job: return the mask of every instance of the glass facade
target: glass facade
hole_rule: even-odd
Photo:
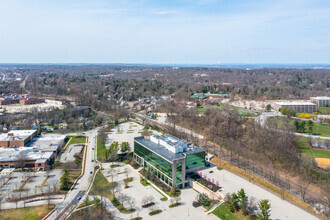
[[[182,182],[182,163],[177,163],[176,166],[176,182],[177,184]]]
[[[204,166],[205,164],[205,153],[204,151],[202,152],[191,154],[187,154],[186,157],[186,169],[189,169],[197,167]]]
[[[172,176],[172,164],[159,156],[136,142],[134,142],[134,153],[141,157],[146,161],[169,177],[171,178]],[[147,166],[146,162],[143,166]]]
[[[136,157],[137,162],[144,166],[144,167],[153,171],[161,171],[159,172],[155,172],[158,178],[167,184],[172,186],[172,166],[173,164],[156,154],[138,142],[134,141],[134,153],[139,157]],[[191,169],[197,167],[205,166],[205,151],[191,154],[186,154],[186,170]],[[181,184],[183,179],[183,175],[187,175],[184,173],[182,173],[182,162],[178,162],[176,165],[176,183],[180,187],[185,187],[186,185]],[[144,158],[144,163],[143,161]]]

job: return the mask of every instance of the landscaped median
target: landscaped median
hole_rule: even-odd
[[[101,172],[98,172],[96,175],[94,182],[90,191],[91,196],[92,195],[106,196],[112,203],[121,213],[125,214],[129,214],[135,212],[135,210],[134,208],[128,209],[126,209],[122,203],[117,199],[111,191],[110,189],[114,189],[114,188],[119,185],[115,182],[110,183],[106,178]]]
[[[158,209],[156,210],[154,210],[149,213],[150,216],[156,215],[162,212],[162,210]]]

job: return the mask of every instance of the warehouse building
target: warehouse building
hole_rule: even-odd
[[[325,96],[321,96],[319,97],[311,97],[310,100],[311,102],[316,103],[318,107],[330,107],[330,97]]]
[[[22,105],[39,104],[45,102],[45,99],[33,97],[30,97],[30,95],[26,94],[21,95],[8,93],[10,94],[1,93],[3,94],[0,94],[0,105],[7,105],[18,104]]]
[[[274,102],[273,107],[274,109],[278,110],[281,108],[285,107],[295,111],[296,112],[308,112],[313,113],[311,112],[316,112],[317,108],[317,105],[314,103],[302,101],[303,102],[293,101],[288,101],[286,102]]]
[[[168,134],[164,135],[154,135],[149,138],[143,137],[138,137],[134,138],[134,154],[133,156],[136,162],[155,173],[158,178],[167,185],[171,186],[175,185],[182,189],[190,184],[186,179],[186,175],[188,172],[192,172],[205,166],[205,152],[204,150],[185,141]]]

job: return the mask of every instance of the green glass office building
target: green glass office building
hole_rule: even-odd
[[[202,149],[192,145],[185,141],[167,134],[165,135],[156,135],[149,137],[151,138],[138,137],[134,139],[134,158],[139,164],[155,173],[159,179],[169,186],[177,185],[180,188],[187,186],[188,182],[186,179],[186,174],[201,168],[205,166],[205,151]]]

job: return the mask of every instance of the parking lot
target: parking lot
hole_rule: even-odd
[[[53,191],[57,187],[59,186],[59,181],[63,171],[58,170],[48,171],[48,178],[46,172],[35,172],[37,173],[29,172],[12,172],[10,175],[10,180],[4,185],[0,191],[1,195],[1,200],[4,204],[6,198],[17,198],[35,195],[38,194],[45,193],[49,190]],[[7,180],[8,176],[0,178],[5,178],[4,181]],[[25,180],[30,179],[27,181]]]
[[[150,185],[144,187],[140,182],[140,177],[136,170],[135,170],[130,166],[125,164],[121,164],[120,167],[114,168],[110,168],[110,163],[103,163],[104,170],[102,172],[111,183],[111,175],[109,175],[109,170],[112,169],[116,170],[116,174],[114,176],[113,180],[119,183],[120,192],[126,195],[135,200],[134,208],[136,209],[136,212],[127,215],[119,213],[119,217],[118,215],[118,211],[116,216],[124,219],[129,219],[138,215],[146,219],[165,219],[169,220],[184,219],[188,219],[198,220],[207,218],[208,219],[219,219],[211,213],[208,217],[205,213],[206,210],[203,207],[193,208],[192,203],[195,199],[197,195],[197,192],[190,188],[181,190],[181,201],[182,205],[174,208],[169,208],[170,200],[164,201],[159,200],[165,196],[163,195]],[[150,208],[142,208],[142,199],[147,196],[154,196],[155,208],[163,210],[163,212],[154,216],[149,216]],[[128,173],[128,177],[133,177],[133,182],[128,183],[129,188],[125,189],[123,179],[127,178],[125,171],[129,172]],[[125,208],[129,208],[128,204],[124,204]]]
[[[109,134],[108,132],[108,137],[106,145],[106,147],[109,147],[110,146],[112,142],[116,141],[120,143],[119,144],[123,142],[127,142],[130,144],[131,148],[132,149],[133,149],[134,143],[134,137],[136,137],[141,136],[141,132],[143,131],[144,126],[138,124],[133,122],[126,122],[128,123],[124,123],[120,124],[112,129],[111,130]]]
[[[60,161],[62,163],[70,162],[74,162],[75,158],[74,156],[76,153],[80,153],[82,149],[83,146],[80,144],[72,144],[70,145],[69,145],[65,151],[61,156]]]
[[[317,219],[317,218],[305,211],[290,203],[262,188],[236,175],[225,170],[218,170],[217,167],[213,167],[201,171],[209,178],[219,182],[221,187],[223,187],[223,194],[236,192],[243,188],[249,197],[255,197],[257,202],[263,199],[269,199],[271,206],[271,219],[301,219],[299,220],[307,219],[305,220]],[[211,170],[214,173],[210,173]]]

